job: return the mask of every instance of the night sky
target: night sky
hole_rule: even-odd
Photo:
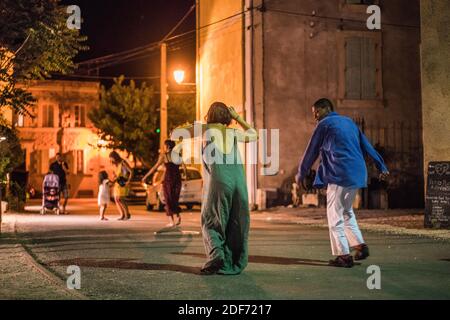
[[[109,54],[131,49],[161,40],[176,24],[185,14],[194,3],[194,0],[62,0],[62,5],[70,5],[77,4],[80,8],[83,21],[81,28],[81,34],[88,37],[87,45],[90,47],[89,51],[83,52],[75,59],[79,62]],[[160,65],[160,58],[159,51],[155,51],[151,56],[142,59],[117,66],[108,67],[100,70],[99,76],[116,76],[123,74],[128,77],[142,77],[159,75]],[[186,70],[186,82],[195,82],[195,32],[188,36],[181,38],[182,42],[177,45],[178,50],[169,52],[168,56],[169,62],[169,71],[178,66]],[[195,29],[195,10],[174,34],[175,35],[190,31]],[[146,81],[159,85],[159,79]],[[106,85],[109,81],[102,80]]]

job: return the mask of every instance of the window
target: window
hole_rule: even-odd
[[[14,126],[19,127],[24,127],[24,115],[16,112],[14,112],[13,115],[13,122]]]
[[[42,122],[42,126],[45,127],[54,127],[54,106],[52,105],[44,105],[43,107],[43,111],[42,116],[43,114]]]
[[[379,0],[341,0],[340,5],[341,11],[351,13],[357,13],[366,15],[367,7],[371,5],[379,5]]]
[[[362,106],[369,106],[381,104],[382,98],[382,83],[381,60],[381,34],[376,32],[366,32],[351,31],[344,32],[340,40],[338,40],[339,46],[339,101],[341,106],[352,106],[352,104]]]
[[[86,119],[85,110],[85,106],[75,106],[75,111],[74,109],[75,115],[75,127],[85,127],[85,117]]]
[[[84,172],[84,150],[77,150],[76,153],[76,170],[77,174],[83,174]]]
[[[367,5],[371,5],[375,4],[375,0],[346,0],[346,4],[354,4]]]

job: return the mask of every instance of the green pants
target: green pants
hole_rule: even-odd
[[[224,267],[217,273],[228,275],[240,274],[248,264],[248,237],[250,222],[247,188],[243,164],[235,163],[225,164],[214,163],[209,165],[205,165],[204,176],[204,192],[202,208],[202,229],[205,248],[208,261],[212,260],[219,257],[224,261]],[[235,152],[235,159],[239,158],[236,144],[232,152]]]

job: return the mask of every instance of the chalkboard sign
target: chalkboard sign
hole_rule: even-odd
[[[450,162],[430,162],[428,168],[428,177],[426,197],[425,220],[425,228],[450,229]]]

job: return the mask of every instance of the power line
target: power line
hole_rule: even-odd
[[[188,17],[193,11],[195,9],[196,5],[195,4],[191,6],[191,7],[188,11],[183,17],[170,31],[160,42],[161,43],[165,42],[178,28]]]
[[[307,17],[312,19],[315,18],[330,20],[338,21],[342,23],[343,22],[348,22],[361,23],[366,24],[366,21],[354,19],[335,17],[317,15],[317,14],[314,15],[310,13],[306,13],[298,12],[283,10],[278,9],[266,8],[266,12],[271,12],[290,15],[297,16]],[[382,26],[392,26],[396,27],[413,28],[420,28],[419,26],[407,25],[391,23],[383,23],[382,21]]]
[[[109,80],[113,80],[120,77],[116,76],[99,76],[81,75],[72,74],[68,75],[64,75],[64,77],[90,79]],[[126,80],[155,80],[160,78],[160,76],[135,76],[137,77],[129,76],[124,76],[126,77],[122,77]]]

